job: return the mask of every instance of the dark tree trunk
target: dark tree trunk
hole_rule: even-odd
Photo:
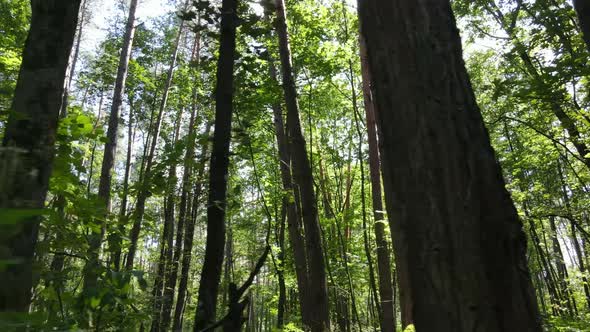
[[[377,139],[374,107],[371,90],[371,82],[367,59],[366,48],[362,36],[359,40],[361,59],[361,64],[363,93],[367,130],[369,153],[369,169],[371,185],[371,192],[377,249],[377,261],[379,276],[379,285],[381,317],[380,326],[382,332],[394,332],[396,328],[395,311],[393,299],[393,289],[394,285],[391,276],[391,264],[389,247],[385,230],[385,221],[383,210],[380,164]]]
[[[573,4],[579,20],[580,26],[582,30],[584,40],[589,51],[590,51],[590,1],[586,0],[573,0]]]
[[[167,77],[159,110],[153,129],[152,140],[150,146],[150,151],[146,163],[142,181],[143,185],[138,194],[135,212],[133,216],[134,222],[130,234],[130,244],[127,257],[126,266],[126,270],[132,270],[133,268],[137,247],[145,210],[146,201],[149,195],[146,185],[151,179],[151,173],[160,132],[163,115],[168,101],[169,93],[178,56],[179,44],[184,24],[184,20],[182,20],[179,29],[167,74]]]
[[[223,0],[221,12],[220,43],[219,55],[216,75],[217,79],[215,93],[216,105],[213,144],[211,156],[209,180],[209,194],[207,208],[207,235],[205,253],[200,283],[194,330],[199,331],[214,323],[216,316],[216,307],[223,260],[223,252],[225,244],[225,217],[227,202],[227,185],[233,105],[233,82],[234,60],[236,56],[236,29],[238,0]]]
[[[76,28],[80,4],[80,0],[31,0],[32,16],[30,29],[24,48],[23,57],[12,105],[0,151],[0,209],[43,209],[54,155],[54,147],[64,88],[65,77]],[[0,261],[16,261],[0,271],[0,311],[26,312],[29,306],[33,282],[35,278],[32,266],[39,228],[40,216],[31,216],[22,220],[15,226],[3,224],[0,229]]]
[[[358,1],[363,36],[366,42],[379,130],[383,177],[388,215],[395,221],[393,236],[397,259],[408,263],[408,289],[413,302],[411,310],[417,331],[541,331],[540,319],[526,260],[526,240],[515,208],[506,189],[463,63],[460,37],[448,0],[413,2],[397,0]]]
[[[287,129],[291,159],[292,172],[296,190],[300,196],[301,215],[305,230],[305,241],[308,269],[309,288],[312,292],[310,300],[314,307],[310,313],[310,327],[312,331],[324,331],[330,329],[329,307],[324,256],[322,245],[316,197],[314,192],[312,171],[300,122],[296,88],[293,73],[287,26],[285,0],[275,0],[277,16],[276,21],[276,28],[279,39],[279,47],[282,71],[283,85],[287,110]]]

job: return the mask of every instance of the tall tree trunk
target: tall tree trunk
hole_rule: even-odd
[[[167,325],[165,319],[166,308],[168,308],[168,318],[170,313],[170,309],[173,299],[171,294],[169,294],[167,289],[173,276],[175,262],[173,261],[174,243],[175,215],[177,175],[176,170],[176,162],[172,161],[168,167],[168,173],[167,194],[164,203],[164,227],[161,246],[160,258],[158,264],[158,274],[154,286],[153,295],[154,293],[151,332],[167,331]],[[173,141],[172,146],[176,145],[179,136],[182,113],[181,109],[177,116]],[[174,276],[174,284],[176,281],[176,276]]]
[[[119,61],[107,131],[107,141],[105,145],[98,191],[98,197],[105,206],[105,215],[111,212],[111,198],[112,176],[115,164],[116,152],[117,147],[120,112],[124,94],[127,75],[135,31],[135,19],[138,0],[132,0],[130,4],[128,17],[121,51]],[[99,273],[99,252],[104,237],[106,225],[103,218],[100,218],[94,221],[100,224],[100,232],[91,232],[89,239],[88,260],[84,268],[84,282],[82,294],[85,299],[91,299],[89,292],[96,291],[97,280]]]
[[[291,158],[290,158],[296,191],[300,193],[301,209],[301,215],[305,229],[305,241],[308,266],[308,273],[309,289],[314,291],[310,296],[310,301],[314,306],[310,318],[310,327],[313,332],[329,330],[330,326],[329,307],[324,256],[322,245],[316,197],[314,192],[312,171],[300,122],[296,88],[293,73],[287,26],[285,0],[275,0],[277,16],[275,24],[279,40],[279,47],[282,71],[283,85],[287,110],[287,128]]]
[[[461,42],[449,1],[410,2],[398,0],[359,1],[361,30],[366,42],[380,137],[383,176],[388,214],[395,221],[393,239],[398,261],[408,262],[408,278],[414,323],[418,331],[541,331],[539,315],[526,260],[526,241],[518,215],[507,191],[476,102],[462,58]]]
[[[69,101],[69,95],[78,60],[81,43],[82,35],[83,28],[86,22],[86,14],[88,3],[86,0],[81,0],[81,3],[79,13],[78,27],[75,39],[75,46],[69,62],[69,66],[67,72],[67,81],[65,84],[60,115],[64,119],[67,115],[67,109]],[[85,102],[85,98],[83,98],[83,103]]]
[[[164,199],[164,221],[162,233],[160,240],[160,253],[156,270],[156,275],[154,279],[154,285],[152,291],[152,313],[151,331],[159,331],[161,318],[162,302],[162,293],[165,277],[167,264],[172,253],[171,245],[169,240],[174,238],[170,235],[174,233],[174,222],[173,217],[170,216],[170,204],[168,201],[169,196]]]
[[[54,155],[54,147],[64,88],[64,81],[77,23],[80,0],[31,0],[32,17],[30,30],[24,47],[23,57],[11,109],[0,150],[0,210],[40,209],[44,207]],[[6,262],[16,262],[0,270],[0,311],[26,312],[29,306],[33,282],[35,278],[32,266],[41,217],[37,215],[24,218],[12,226],[3,223],[0,229],[0,260]]]
[[[559,290],[563,298],[566,302],[567,309],[570,316],[575,316],[577,311],[571,292],[571,290],[568,284],[569,276],[565,262],[564,256],[559,243],[558,238],[557,226],[555,220],[554,216],[549,217],[549,222],[551,230],[551,239],[553,254],[553,258],[557,272],[557,276],[559,281]]]
[[[209,173],[209,194],[207,208],[207,234],[205,254],[201,275],[195,320],[194,331],[200,331],[215,321],[217,298],[223,261],[223,251],[225,244],[225,218],[227,202],[227,186],[233,105],[233,98],[234,60],[236,56],[236,33],[238,0],[223,0],[221,11],[220,44],[216,77],[217,79],[215,93],[215,125]]]
[[[146,163],[142,181],[143,185],[139,191],[137,199],[135,212],[133,216],[134,222],[130,234],[130,243],[125,268],[132,271],[138,242],[145,211],[145,205],[149,194],[145,185],[151,181],[151,173],[155,155],[155,151],[158,143],[163,115],[167,104],[169,93],[178,56],[179,44],[184,25],[184,20],[182,20],[179,29],[176,39],[175,44],[167,74],[166,82],[164,88],[159,110],[156,120],[153,127],[151,144],[150,145],[150,151]]]
[[[135,134],[133,128],[133,110],[131,106],[129,110],[128,127],[128,137],[125,168],[123,184],[123,194],[121,201],[120,210],[118,220],[118,233],[116,236],[112,250],[112,259],[115,271],[119,271],[121,266],[121,256],[122,250],[121,245],[122,241],[122,237],[125,231],[125,225],[128,218],[127,214],[129,190],[130,167],[131,168],[133,144],[135,138]]]
[[[189,272],[191,261],[194,236],[194,232],[199,203],[203,188],[202,184],[205,171],[205,163],[208,153],[209,145],[209,141],[207,138],[201,146],[201,154],[200,161],[197,167],[197,171],[195,188],[193,194],[192,208],[190,220],[187,225],[183,241],[182,266],[180,279],[178,289],[178,293],[174,316],[173,327],[172,331],[178,331],[182,330],[182,317],[184,312],[186,295],[187,291]],[[208,139],[212,123],[211,122],[208,122],[204,133]]]
[[[573,4],[579,20],[583,35],[583,38],[589,51],[590,51],[590,2],[587,0],[573,0]]]
[[[294,198],[293,181],[291,170],[291,160],[288,140],[283,118],[283,112],[280,103],[276,102],[272,107],[273,113],[273,119],[278,150],[280,172],[283,188],[285,192],[283,200],[286,204],[287,214],[287,228],[293,254],[298,291],[300,309],[303,323],[308,326],[311,324],[310,319],[313,304],[310,301],[310,293],[305,248],[305,244],[303,236],[303,230],[301,227],[301,217]],[[271,78],[277,82],[277,75],[275,66],[271,59],[269,59],[269,67]]]
[[[361,66],[363,93],[367,130],[369,153],[369,169],[371,185],[371,192],[377,249],[377,261],[379,277],[379,285],[381,316],[380,326],[382,332],[394,332],[396,328],[395,311],[393,304],[393,286],[389,246],[386,236],[385,225],[386,221],[384,217],[381,183],[380,161],[379,157],[374,106],[371,90],[371,80],[367,60],[366,47],[363,39],[361,36],[359,40],[361,59]],[[403,328],[412,321],[406,318]]]

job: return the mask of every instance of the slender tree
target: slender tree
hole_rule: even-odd
[[[204,260],[201,275],[195,320],[194,331],[200,331],[215,322],[217,298],[223,263],[223,252],[225,245],[225,218],[227,202],[227,186],[231,133],[233,102],[234,61],[236,54],[236,36],[238,0],[222,0],[219,55],[216,75],[217,79],[215,93],[215,125],[209,172],[209,194],[207,206],[207,235]]]
[[[32,17],[30,29],[24,47],[22,60],[11,109],[0,150],[0,210],[6,219],[11,211],[38,209],[44,208],[52,166],[59,113],[62,105],[66,72],[75,34],[81,0],[31,0]],[[13,262],[0,270],[0,312],[7,311],[26,312],[29,306],[34,276],[32,265],[41,218],[38,214],[27,216],[13,226],[2,222],[0,240],[0,259],[4,262]]]
[[[105,207],[105,217],[111,210],[111,199],[112,177],[115,163],[120,117],[120,111],[123,99],[129,64],[135,31],[135,20],[138,0],[132,0],[130,4],[119,60],[112,103],[108,123],[107,136],[107,140],[105,144],[98,190],[98,196]],[[99,273],[99,252],[104,237],[106,225],[103,217],[95,221],[100,224],[100,231],[91,233],[89,237],[89,245],[88,254],[89,258],[84,269],[84,279],[83,294],[87,294],[90,291],[94,291]]]
[[[367,61],[366,49],[364,41],[361,36],[360,41],[361,64],[363,92],[367,130],[369,153],[369,170],[374,221],[375,224],[374,229],[377,247],[377,264],[379,276],[379,291],[380,297],[381,319],[380,325],[382,332],[391,331],[395,331],[396,326],[394,300],[394,286],[391,277],[392,276],[390,254],[385,228],[386,220],[384,216],[384,210],[382,196],[380,164],[376,128],[376,122],[371,90],[371,80]]]
[[[305,228],[305,241],[308,270],[309,289],[313,291],[309,302],[314,304],[314,308],[310,313],[310,327],[312,331],[320,331],[329,330],[330,326],[328,292],[327,293],[326,271],[316,197],[314,189],[312,169],[306,149],[306,145],[301,126],[297,94],[293,73],[291,56],[287,26],[286,11],[284,0],[276,0],[275,3],[277,16],[275,22],[276,29],[279,41],[279,48],[284,92],[287,111],[287,129],[289,144],[291,165],[295,188],[296,201],[300,202],[302,220]]]
[[[366,41],[379,129],[384,187],[388,213],[395,222],[393,235],[396,259],[412,263],[408,268],[408,290],[413,301],[412,314],[417,331],[471,331],[475,329],[490,331],[541,331],[540,319],[525,256],[526,242],[521,223],[506,188],[463,63],[461,42],[449,1],[440,0],[424,2],[382,1],[358,1],[362,35]]]
[[[164,111],[165,111],[173,78],[174,71],[176,66],[180,44],[180,40],[182,35],[185,20],[181,20],[170,62],[167,73],[166,80],[158,114],[156,118],[155,123],[152,129],[152,137],[150,147],[143,174],[143,185],[138,194],[135,211],[133,217],[134,221],[130,233],[130,242],[125,268],[129,270],[133,269],[135,257],[145,211],[146,200],[150,194],[146,185],[151,180],[151,176],[156,150],[158,143]]]

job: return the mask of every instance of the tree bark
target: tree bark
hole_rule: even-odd
[[[394,332],[396,328],[395,311],[393,304],[393,289],[394,285],[391,276],[391,262],[389,254],[389,246],[386,236],[384,211],[382,195],[380,164],[377,138],[374,105],[372,98],[371,87],[371,81],[365,43],[361,36],[359,39],[360,50],[363,93],[366,120],[369,152],[369,169],[371,185],[371,192],[377,249],[377,261],[379,277],[379,285],[381,316],[380,327],[383,332]],[[412,322],[406,318],[406,322],[403,322],[403,328]]]
[[[32,13],[30,30],[24,47],[22,61],[11,109],[0,151],[0,210],[8,214],[11,210],[40,209],[44,207],[54,155],[54,145],[64,90],[65,77],[76,28],[80,4],[80,0],[31,0]],[[26,312],[29,306],[33,282],[35,278],[32,266],[41,217],[37,215],[24,218],[13,226],[5,224],[1,226],[0,237],[0,261],[13,262],[0,271],[0,311]]]
[[[583,38],[589,51],[590,51],[590,2],[587,0],[573,0],[573,4],[578,17],[581,29],[583,34]]]
[[[223,260],[223,252],[225,244],[225,217],[227,202],[227,186],[233,106],[233,98],[234,60],[236,56],[236,29],[238,18],[237,14],[238,0],[223,0],[221,11],[220,44],[219,55],[216,75],[217,79],[215,93],[216,104],[215,115],[215,125],[210,165],[209,184],[209,194],[207,208],[207,235],[205,253],[200,283],[194,330],[199,331],[214,323],[216,316],[216,307]]]
[[[417,331],[541,331],[539,315],[526,260],[526,241],[518,215],[507,191],[472,90],[462,57],[461,41],[449,0],[439,0],[416,2],[382,1],[358,1],[363,36],[366,42],[379,128],[383,175],[388,215],[395,221],[393,237],[397,260],[408,262],[408,290],[413,301],[412,312]]]
[[[324,256],[322,245],[316,197],[314,192],[312,171],[300,122],[296,88],[293,73],[287,26],[285,0],[275,0],[277,17],[275,23],[279,41],[279,47],[284,91],[287,110],[287,128],[291,158],[290,158],[296,192],[300,193],[301,215],[305,230],[305,241],[308,269],[309,289],[314,291],[310,296],[310,301],[315,307],[310,313],[310,327],[313,332],[329,330],[330,326],[329,307]]]

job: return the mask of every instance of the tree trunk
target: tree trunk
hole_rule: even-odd
[[[291,158],[291,163],[296,192],[300,192],[301,210],[301,215],[305,229],[305,241],[308,266],[309,289],[314,291],[310,295],[310,303],[313,303],[314,307],[310,314],[310,327],[312,331],[324,331],[330,328],[329,308],[324,255],[322,245],[316,198],[313,185],[313,176],[299,117],[299,108],[297,100],[297,93],[293,73],[287,26],[285,4],[284,0],[275,0],[277,16],[275,24],[279,40],[279,45],[285,100],[287,108],[287,128]]]
[[[287,217],[287,228],[293,254],[298,291],[300,309],[303,323],[308,326],[311,323],[309,319],[311,315],[313,305],[310,302],[309,295],[310,295],[305,248],[305,244],[303,236],[303,230],[301,227],[301,218],[295,202],[291,169],[290,155],[288,143],[287,133],[285,129],[283,117],[283,110],[278,102],[272,106],[275,131],[277,142],[279,161],[279,165],[282,183],[285,193],[283,199],[286,205]],[[276,69],[272,60],[269,60],[269,66],[271,78],[278,83]]]
[[[215,115],[215,125],[210,165],[209,184],[209,194],[207,208],[207,235],[205,253],[199,288],[198,302],[196,311],[194,331],[199,331],[214,323],[216,316],[216,305],[223,260],[223,251],[225,244],[225,217],[227,202],[227,185],[233,105],[233,81],[234,61],[236,54],[236,33],[238,0],[223,0],[221,12],[220,43],[219,55],[216,75],[217,79],[215,93],[216,104]]]
[[[76,29],[80,0],[31,0],[32,13],[30,30],[24,47],[23,57],[10,114],[7,122],[0,152],[0,210],[43,209],[54,155],[54,147],[64,88],[65,75]],[[29,306],[34,275],[32,266],[41,216],[33,215],[22,219],[15,227],[7,224],[1,225],[0,238],[0,261],[13,262],[0,271],[0,311],[26,312]]]
[[[79,15],[78,27],[75,39],[75,46],[69,62],[69,67],[67,71],[67,82],[65,83],[61,109],[60,112],[60,117],[64,119],[67,115],[67,111],[69,100],[69,95],[79,56],[83,28],[86,21],[86,14],[88,3],[86,0],[81,0]],[[83,98],[83,105],[86,98]]]
[[[132,0],[130,4],[129,12],[119,61],[113,96],[113,100],[109,117],[107,133],[107,141],[105,145],[98,191],[98,198],[104,204],[105,208],[104,212],[105,216],[111,212],[111,198],[112,174],[114,170],[118,137],[118,131],[120,119],[120,111],[123,99],[128,69],[135,31],[135,19],[138,0]],[[88,260],[84,268],[84,282],[82,295],[86,300],[91,298],[90,292],[96,291],[97,281],[100,266],[99,257],[100,248],[104,237],[106,225],[103,218],[93,221],[100,224],[100,232],[92,232],[89,236]]]
[[[184,312],[185,302],[187,290],[190,265],[192,256],[192,251],[194,236],[194,232],[199,202],[203,188],[202,181],[204,177],[205,167],[205,161],[207,157],[209,145],[209,141],[207,138],[202,145],[200,162],[197,168],[197,172],[195,188],[193,194],[192,208],[190,221],[188,222],[184,236],[183,243],[182,266],[175,311],[172,331],[178,331],[182,330],[182,316]],[[208,139],[211,125],[211,122],[208,122],[204,133]]]
[[[388,215],[395,221],[393,236],[397,260],[408,263],[408,290],[413,301],[412,312],[417,331],[541,331],[539,315],[526,260],[526,241],[518,215],[508,194],[463,63],[461,43],[449,0],[410,2],[398,0],[358,1],[363,36],[366,42],[379,128],[383,175]]]
[[[112,260],[115,271],[119,271],[121,266],[121,254],[122,250],[121,245],[122,241],[122,237],[125,231],[125,225],[128,218],[127,214],[129,190],[129,183],[132,154],[133,142],[135,138],[135,134],[133,130],[133,110],[130,106],[129,112],[128,125],[128,139],[123,187],[123,195],[121,201],[120,210],[118,220],[118,232],[115,239],[112,250]]]
[[[395,311],[393,304],[393,282],[391,278],[391,263],[389,253],[388,242],[386,237],[385,226],[386,221],[384,217],[382,195],[380,165],[376,128],[374,105],[372,98],[371,87],[371,80],[367,61],[366,46],[361,36],[359,40],[361,60],[362,81],[369,151],[369,169],[371,185],[371,192],[377,249],[377,261],[379,277],[379,285],[381,316],[380,326],[382,332],[394,332],[396,328]],[[406,318],[403,328],[412,322]]]
[[[579,20],[580,26],[582,30],[584,40],[589,51],[590,51],[590,2],[587,0],[573,0],[573,4]]]
[[[160,132],[163,115],[167,104],[169,93],[178,56],[179,44],[184,24],[184,20],[182,20],[179,29],[167,74],[167,77],[159,110],[153,129],[152,139],[150,146],[150,151],[147,159],[143,176],[143,185],[139,191],[137,199],[135,212],[133,217],[134,221],[130,234],[130,244],[127,257],[126,266],[126,270],[132,270],[133,268],[138,242],[145,210],[146,201],[150,193],[146,190],[146,185],[151,179],[151,173]]]

